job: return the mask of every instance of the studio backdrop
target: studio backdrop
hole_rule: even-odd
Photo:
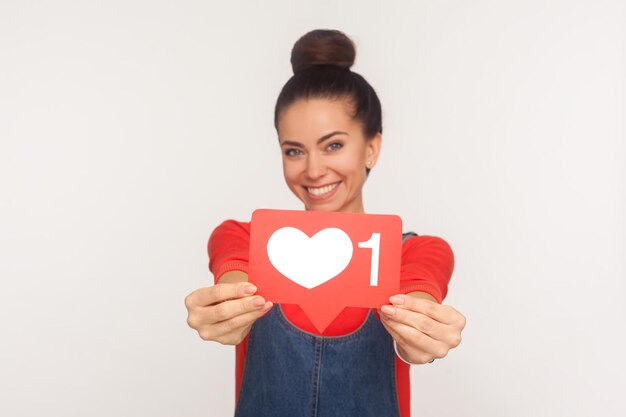
[[[292,74],[288,56],[296,39],[316,28],[339,29],[356,41],[357,57],[354,67],[377,91],[383,106],[383,143],[381,156],[364,189],[365,212],[401,215],[404,229],[446,238],[455,253],[455,268],[445,301],[468,317],[461,345],[433,364],[412,367],[412,409],[415,416],[569,416],[626,416],[622,395],[625,384],[626,200],[626,3],[618,0],[485,1],[229,1],[1,1],[0,8],[0,416],[70,416],[229,416],[234,410],[234,347],[203,341],[186,323],[185,295],[211,283],[206,246],[211,231],[225,218],[248,221],[255,208],[302,209],[284,183],[273,113],[278,92]]]

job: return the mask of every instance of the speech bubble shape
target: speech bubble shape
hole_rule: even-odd
[[[393,215],[308,211],[258,209],[252,212],[248,280],[256,285],[258,294],[275,303],[298,304],[321,334],[345,307],[370,307],[377,308],[388,302],[388,297],[399,292],[402,237],[402,223],[400,217]]]

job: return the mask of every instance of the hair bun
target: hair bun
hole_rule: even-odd
[[[308,68],[319,65],[332,65],[349,70],[354,63],[356,53],[354,42],[343,33],[337,30],[317,29],[307,33],[295,42],[291,54],[291,63],[294,74]]]

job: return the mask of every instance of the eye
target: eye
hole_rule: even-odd
[[[337,142],[332,142],[334,143],[329,144],[327,148],[328,150],[332,151],[336,151],[340,150],[343,146],[341,143]]]
[[[301,150],[294,148],[289,148],[284,151],[284,154],[289,157],[297,156],[302,154]]]

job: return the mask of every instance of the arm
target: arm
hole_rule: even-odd
[[[271,309],[274,304],[265,301],[263,297],[255,295],[256,287],[248,282],[247,268],[248,256],[249,225],[229,220],[224,222],[213,231],[208,243],[209,267],[215,278],[215,285],[211,287],[199,288],[188,295],[185,299],[185,305],[188,311],[187,324],[197,331],[203,340],[213,340],[223,344],[235,345],[240,343],[248,333],[253,323]]]
[[[430,294],[425,292],[419,291],[415,291],[407,294],[407,295],[412,296],[416,298],[424,299],[429,300],[433,302],[437,302],[437,300]]]
[[[407,241],[410,245],[403,246],[402,282],[401,288],[405,294],[400,294],[390,297],[390,305],[382,306],[380,312],[381,321],[394,340],[398,355],[406,362],[421,364],[430,362],[435,358],[444,358],[449,350],[459,345],[461,341],[461,333],[467,321],[462,314],[450,306],[440,304],[447,293],[447,286],[453,269],[454,259],[450,248],[443,239],[421,236],[421,240],[413,237]]]
[[[220,284],[229,283],[248,282],[248,274],[244,272],[235,270],[224,273],[217,281]]]

